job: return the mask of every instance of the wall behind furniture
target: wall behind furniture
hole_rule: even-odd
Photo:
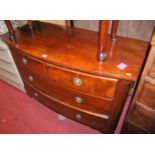
[[[121,20],[119,24],[118,31],[118,35],[127,37],[132,38],[148,41],[150,41],[151,37],[155,24],[155,20]],[[98,31],[99,23],[99,21],[97,20],[74,20],[74,26],[79,28],[90,29],[88,30]]]
[[[118,35],[126,37],[138,39],[146,41],[150,41],[151,37],[155,24],[155,20],[121,20],[119,24],[118,31]],[[97,20],[74,20],[74,26],[80,28],[96,31],[100,30],[98,29],[99,25],[99,21]],[[44,22],[51,23],[65,26],[65,20],[40,20]],[[19,25],[22,25],[27,23],[27,21],[21,20],[20,22],[19,20]],[[111,23],[110,24],[111,26]]]

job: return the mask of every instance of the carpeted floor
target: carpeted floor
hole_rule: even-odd
[[[84,125],[78,123],[62,116],[50,110],[32,98],[31,98],[24,93],[11,86],[4,82],[0,80],[0,133],[3,134],[3,133],[8,134],[14,134],[16,133],[25,134],[29,133],[34,134],[44,134],[48,133],[55,134],[99,134],[100,132],[96,130],[90,128]],[[120,120],[118,124],[119,124],[115,132],[115,133],[119,133],[121,128],[124,117],[124,116],[126,112],[124,111]]]

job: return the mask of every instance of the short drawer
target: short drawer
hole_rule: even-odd
[[[12,50],[13,56],[14,59],[16,63],[20,73],[23,74],[26,72],[31,73],[34,75],[41,77],[45,77],[45,73],[43,63],[41,61],[33,59],[34,58],[30,58],[30,57],[23,54],[22,54],[16,50]]]
[[[134,109],[130,116],[130,121],[134,123],[137,126],[142,129],[148,131],[146,132],[155,133],[155,113],[151,113],[148,111],[143,109],[137,105],[135,105]]]
[[[12,59],[10,54],[9,51],[10,50],[5,49],[7,50],[1,49],[0,50],[0,60],[10,63],[12,63]]]
[[[15,50],[12,50],[13,56],[17,65],[17,67],[23,80],[24,81],[28,82],[30,84],[35,87],[39,89],[44,90],[48,84],[47,83],[46,76],[43,63],[40,61],[33,59],[28,56],[22,54]]]
[[[140,97],[139,98],[140,102],[146,105],[155,110],[155,85],[153,85],[149,83],[145,83],[141,93],[140,92]]]
[[[116,79],[109,78],[98,76],[93,75],[75,71],[67,69],[66,69],[52,65],[48,65],[48,63],[46,66],[48,79],[49,81],[60,85],[65,87],[74,89],[82,91],[97,96],[105,97],[109,98],[113,98],[115,93],[116,87],[118,80]]]
[[[50,84],[48,90],[48,94],[52,97],[58,100],[66,103],[72,106],[80,108],[84,110],[87,110],[93,113],[97,113],[103,115],[105,115],[106,118],[109,118],[109,115],[113,105],[111,99],[107,99],[99,97],[94,97],[96,96],[86,94],[82,92],[77,91],[70,89],[62,87],[59,86],[54,84]]]
[[[49,108],[53,110],[58,113],[62,114],[63,115],[80,123],[87,125],[91,127],[99,130],[102,131],[107,128],[108,122],[110,120],[103,118],[98,115],[93,115],[92,113],[86,112],[79,108],[75,108],[71,106],[66,104],[65,102],[61,102],[54,100],[45,94],[41,92],[36,89],[34,89],[28,85],[25,85],[26,89],[28,94],[36,99]]]

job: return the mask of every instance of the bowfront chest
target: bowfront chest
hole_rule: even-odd
[[[116,127],[120,115],[131,85],[136,81],[142,64],[147,47],[147,43],[139,40],[118,37],[118,41],[116,43],[112,42],[109,36],[108,37],[106,47],[107,55],[107,60],[102,63],[96,60],[96,53],[98,49],[98,33],[96,32],[72,28],[69,31],[58,26],[40,22],[38,29],[36,29],[35,34],[30,33],[26,28],[22,30],[18,29],[15,31],[16,43],[11,42],[7,36],[4,40],[9,46],[23,81],[27,94],[33,97],[41,103],[53,110],[69,118],[105,133],[113,133]]]

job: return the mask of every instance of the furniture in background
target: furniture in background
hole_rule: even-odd
[[[15,31],[13,30],[9,21],[6,21],[10,33],[10,37],[5,37],[4,40],[9,46],[23,81],[27,94],[33,97],[51,109],[59,113],[76,121],[106,133],[113,133],[115,129],[124,104],[129,91],[132,86],[136,81],[140,71],[148,45],[148,43],[143,41],[116,36],[118,24],[118,21],[113,21],[111,35],[108,35],[108,29],[109,21],[100,21],[100,33],[74,28],[70,22],[66,22],[66,27],[63,28],[55,25],[42,22],[33,21],[29,21],[27,25]]]
[[[118,36],[123,36],[125,37],[137,39],[145,41],[150,41],[153,31],[155,23],[155,20],[121,20],[120,19],[118,28],[117,33]],[[99,21],[97,20],[84,20],[86,21],[80,20],[73,20],[74,26],[75,27],[99,32],[97,31],[99,31],[98,24],[99,26]],[[110,34],[111,24],[112,22],[110,21],[109,32]]]
[[[25,91],[23,82],[22,81],[17,69],[14,61],[11,55],[10,51],[8,47],[4,42],[0,40],[0,79],[6,82],[19,89],[23,91]]]
[[[24,85],[19,74],[14,61],[10,52],[10,49],[8,47],[1,39],[2,38],[6,35],[7,35],[8,31],[7,27],[6,26],[4,21],[0,21],[0,75],[0,79],[23,91],[25,91],[24,89]],[[11,25],[12,25],[14,29],[18,27],[18,23],[15,21],[11,21]]]
[[[126,121],[125,122],[122,133],[155,133],[155,32],[154,34],[151,43],[150,51],[144,67],[144,69],[140,78],[140,80],[137,84],[137,87],[136,92],[130,107],[129,110]]]

